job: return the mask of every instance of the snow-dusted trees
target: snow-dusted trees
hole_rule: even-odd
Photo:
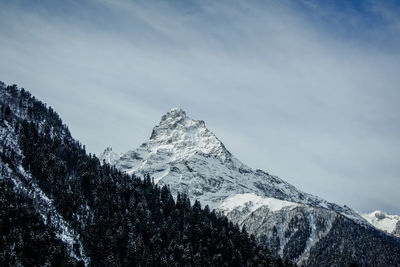
[[[93,266],[235,266],[279,265],[283,262],[269,254],[267,249],[261,247],[244,231],[207,207],[203,210],[197,200],[192,206],[187,195],[179,194],[175,203],[168,187],[157,187],[148,174],[143,178],[124,174],[107,164],[101,165],[96,157],[86,153],[84,146],[72,138],[67,128],[54,111],[35,99],[26,91],[18,90],[12,86],[7,92],[5,87],[1,86],[2,93],[15,104],[10,105],[10,114],[24,114],[12,117],[12,124],[15,128],[20,155],[9,161],[2,153],[1,164],[6,164],[11,169],[23,168],[33,179],[26,183],[34,183],[51,199],[57,212],[79,236],[83,247],[83,251]],[[0,179],[0,228],[2,232],[0,262],[12,265],[78,265],[83,263],[75,260],[65,252],[64,244],[55,235],[58,225],[50,220],[45,224],[35,210],[41,203],[30,204],[29,192],[24,199],[18,198],[14,188]]]

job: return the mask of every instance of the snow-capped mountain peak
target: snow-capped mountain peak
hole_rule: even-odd
[[[290,256],[293,260],[302,261],[306,259],[311,247],[321,238],[328,233],[337,217],[344,216],[362,225],[369,225],[361,216],[349,208],[330,203],[318,197],[302,192],[292,185],[277,177],[260,170],[254,170],[242,163],[229,152],[222,143],[211,131],[207,129],[203,121],[190,119],[182,109],[174,108],[165,114],[158,125],[154,127],[150,139],[139,147],[124,154],[114,163],[117,168],[130,174],[142,175],[147,174],[154,178],[154,182],[162,186],[167,184],[174,196],[179,192],[187,194],[191,200],[199,200],[201,204],[223,212],[228,218],[246,228],[261,240],[275,240],[275,248],[277,253],[284,255],[303,227],[307,227],[308,235],[302,242],[303,248]],[[275,231],[277,236],[269,236]],[[277,220],[281,222],[278,227],[276,223]]]
[[[281,179],[260,170],[253,170],[238,160],[227,150],[223,144],[211,131],[206,128],[204,121],[192,119],[186,115],[185,111],[179,108],[174,108],[162,116],[160,123],[154,127],[150,139],[141,145],[138,149],[129,151],[121,156],[115,163],[118,168],[128,173],[144,174],[149,173],[157,183],[170,185],[172,192],[182,192],[187,193],[189,197],[201,200],[203,205],[208,204],[212,208],[217,208],[226,198],[236,194],[253,193],[262,197],[270,197],[282,200],[331,209],[358,220],[363,221],[359,215],[348,208],[339,206],[312,195],[302,192]]]
[[[179,108],[173,108],[163,116],[160,122],[153,130],[149,141],[143,144],[141,154],[145,151],[150,154],[159,154],[168,151],[172,152],[175,159],[187,159],[197,153],[202,153],[217,157],[224,161],[231,156],[222,143],[213,133],[206,128],[204,121],[200,120],[194,120],[187,116],[185,111]]]

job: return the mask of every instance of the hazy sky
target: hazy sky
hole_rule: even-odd
[[[379,209],[400,215],[400,8],[395,1],[206,1],[116,1],[112,0],[58,1],[0,1],[0,79],[7,84],[15,83],[29,90],[37,97],[55,108],[76,138],[86,145],[88,151],[97,154],[110,145],[119,153],[136,148],[147,139],[163,114],[173,107],[182,107],[193,119],[202,119],[235,156],[251,167],[265,170],[284,179],[305,191],[364,212]]]

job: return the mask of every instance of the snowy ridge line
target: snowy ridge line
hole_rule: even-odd
[[[306,263],[312,247],[331,231],[333,220],[339,216],[345,217],[364,227],[370,227],[369,223],[351,208],[331,203],[319,197],[303,192],[282,179],[261,170],[254,170],[240,161],[226,149],[224,145],[205,125],[204,121],[190,119],[182,109],[175,108],[163,115],[158,125],[154,127],[150,138],[136,149],[127,152],[119,156],[109,148],[99,155],[100,161],[104,160],[112,164],[121,171],[141,177],[145,174],[149,174],[159,186],[168,185],[174,198],[180,192],[188,195],[191,201],[198,200],[203,206],[208,205],[210,209],[220,211],[234,223],[238,223],[240,227],[245,226],[247,231],[263,242],[271,244],[275,252],[282,256],[288,255],[294,261]],[[293,248],[300,245],[301,249]]]
[[[263,197],[259,196],[254,193],[247,193],[243,194],[239,194],[226,198],[222,204],[220,205],[220,209],[227,212],[239,207],[250,206],[250,213],[256,210],[262,206],[266,206],[272,211],[276,211],[281,209],[285,207],[292,207],[300,205],[297,203],[267,197]]]
[[[225,198],[238,194],[253,193],[259,196],[272,198],[317,207],[323,207],[337,212],[361,224],[368,224],[361,216],[349,208],[332,203],[313,195],[303,192],[280,178],[259,170],[254,170],[242,163],[227,150],[223,144],[205,125],[204,121],[190,119],[182,109],[173,108],[162,117],[160,123],[154,127],[150,139],[135,150],[131,150],[119,156],[109,147],[99,155],[100,161],[105,161],[115,165],[120,170],[130,174],[142,175],[148,173],[153,177],[155,182],[161,185],[170,185],[173,193],[182,192],[187,193],[190,198],[200,200],[202,204],[217,209],[221,205]]]

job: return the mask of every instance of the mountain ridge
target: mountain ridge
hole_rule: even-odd
[[[335,204],[313,195],[301,191],[278,177],[261,170],[254,170],[241,162],[227,150],[225,146],[211,131],[206,128],[204,121],[190,119],[182,109],[174,108],[162,116],[160,123],[155,126],[149,139],[138,148],[122,154],[120,158],[112,163],[121,171],[141,175],[148,172],[158,185],[168,185],[174,197],[180,192],[187,193],[192,201],[198,200],[204,205],[221,212],[233,222],[245,227],[262,243],[273,243],[275,252],[281,256],[302,265],[314,260],[309,258],[317,244],[329,235],[339,223],[348,220],[354,222],[361,231],[373,231],[373,227],[359,214],[348,207]]]
[[[267,248],[258,244],[247,233],[232,223],[225,217],[202,207],[199,202],[191,203],[186,195],[182,194],[174,201],[168,188],[155,186],[148,175],[142,178],[126,174],[107,164],[101,165],[97,157],[86,152],[84,145],[72,137],[67,127],[55,111],[15,85],[7,86],[0,82],[0,174],[0,228],[2,235],[0,242],[0,263],[5,266],[219,266],[227,265],[232,266],[286,266],[279,257],[271,254]]]
[[[346,206],[340,206],[326,201],[321,198],[301,191],[297,189],[277,176],[270,175],[269,173],[259,169],[254,170],[241,162],[227,150],[225,146],[205,125],[204,121],[200,120],[194,120],[187,116],[185,111],[179,108],[173,108],[163,116],[159,124],[155,126],[148,141],[143,143],[138,149],[129,151],[121,154],[117,159],[111,150],[109,154],[105,151],[98,156],[101,161],[112,154],[113,159],[111,163],[116,164],[117,167],[128,173],[142,172],[143,162],[154,161],[154,157],[158,160],[168,158],[169,162],[182,161],[189,172],[193,173],[193,169],[189,165],[193,159],[204,156],[208,158],[217,158],[225,165],[236,170],[242,175],[246,176],[246,174],[251,173],[268,178],[269,182],[281,187],[280,195],[275,195],[271,197],[304,204],[319,206],[326,208],[336,208],[337,210],[357,219],[362,223],[364,219]],[[166,174],[158,175],[161,170],[152,171],[156,183],[160,182]],[[259,184],[252,189],[262,191],[262,186],[266,184],[258,180]],[[293,191],[289,194],[283,190]],[[244,181],[236,181],[240,184]],[[298,196],[293,199],[293,195]]]

